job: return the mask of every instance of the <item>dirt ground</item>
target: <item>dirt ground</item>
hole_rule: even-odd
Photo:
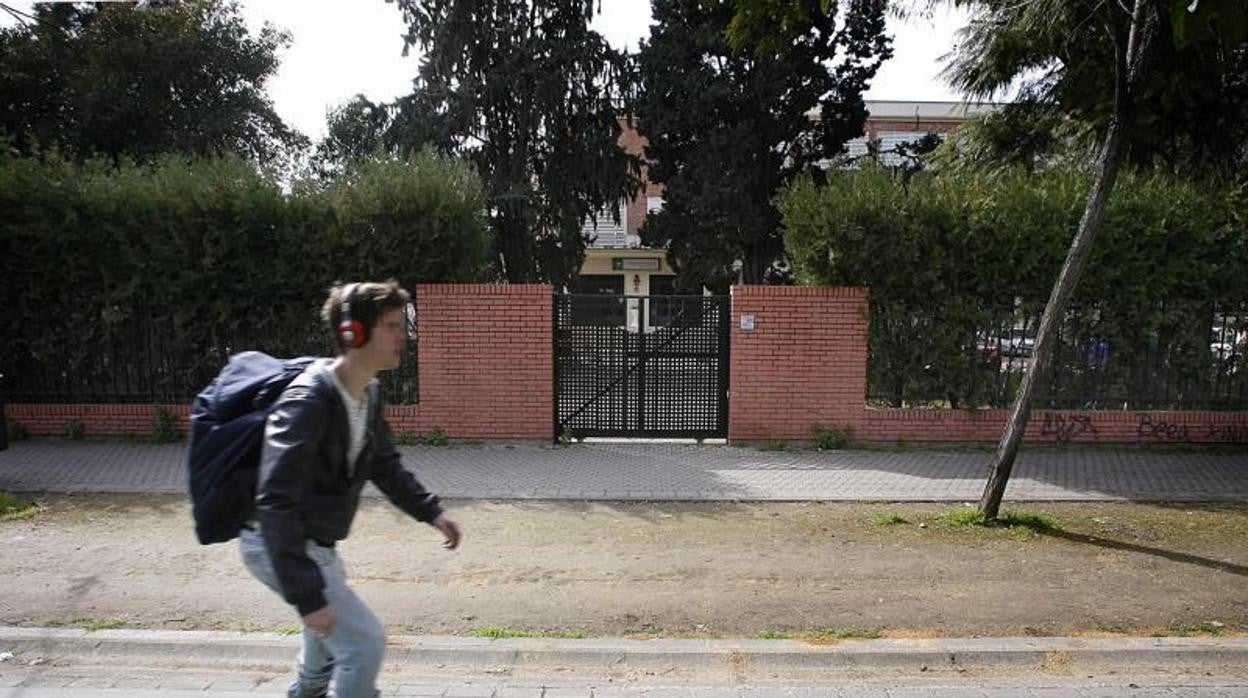
[[[1030,504],[1013,508],[1050,516],[1062,529],[1051,533],[949,527],[936,520],[950,505],[475,502],[452,507],[467,535],[461,551],[443,551],[435,529],[414,522],[383,501],[365,501],[350,539],[339,545],[355,587],[396,633],[466,634],[489,627],[528,631],[571,631],[594,635],[727,637],[809,633],[827,629],[894,636],[1146,633],[1248,633],[1248,505]],[[193,540],[188,507],[182,497],[156,495],[37,496],[47,510],[32,519],[0,522],[0,624],[197,629],[293,630],[296,614],[243,570],[234,543],[202,547]],[[910,523],[883,525],[876,519],[895,513]]]

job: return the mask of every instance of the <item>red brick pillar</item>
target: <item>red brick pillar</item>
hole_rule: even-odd
[[[550,285],[477,285],[441,284],[417,286],[416,293],[418,331],[419,405],[392,408],[389,414],[393,428],[423,433],[436,426],[453,438],[553,439],[553,291]]]
[[[814,427],[860,427],[864,420],[867,370],[868,289],[859,287],[735,286],[732,291],[729,439],[749,441],[773,439],[811,440]]]

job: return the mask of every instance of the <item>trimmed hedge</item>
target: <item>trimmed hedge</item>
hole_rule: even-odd
[[[328,287],[336,280],[397,278],[407,288],[419,282],[464,282],[482,280],[490,262],[483,190],[475,172],[465,164],[426,153],[409,160],[365,163],[355,174],[324,187],[297,185],[291,193],[251,164],[235,159],[199,160],[165,159],[149,167],[92,163],[78,166],[54,159],[0,158],[0,317],[7,337],[0,349],[0,370],[9,376],[10,389],[40,370],[62,392],[92,391],[130,371],[135,387],[110,387],[98,400],[139,401],[190,397],[231,351],[254,347],[284,355],[328,351],[318,315]]]
[[[891,405],[998,406],[1009,402],[1020,375],[974,351],[992,336],[1038,321],[1077,226],[1090,181],[1084,175],[1056,170],[1033,176],[1020,172],[924,172],[905,177],[878,168],[830,173],[825,187],[801,179],[780,196],[787,245],[800,283],[869,286],[871,295],[870,394]],[[1216,310],[1230,313],[1230,321],[1248,332],[1244,310],[1248,295],[1248,210],[1243,193],[1155,176],[1122,175],[1111,199],[1101,232],[1063,328],[1063,345],[1053,379],[1042,391],[1042,402],[1069,407],[1245,407],[1244,370],[1210,358],[1210,340]],[[1089,367],[1092,346],[1103,353]]]

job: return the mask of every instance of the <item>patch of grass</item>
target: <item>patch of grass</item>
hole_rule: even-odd
[[[845,627],[843,628],[830,628],[820,629],[804,634],[805,638],[812,641],[854,639],[877,639],[883,636],[878,629],[870,628]]]
[[[898,513],[891,512],[876,514],[871,521],[876,525],[880,526],[903,525],[911,523]]]
[[[1225,625],[1219,622],[1212,621],[1210,622],[1205,622],[1195,625],[1171,625],[1162,630],[1152,632],[1150,636],[1157,637],[1175,636],[1180,637],[1205,636],[1222,636],[1225,632]]]
[[[43,507],[33,501],[15,495],[6,491],[0,490],[0,521],[9,521],[29,518],[43,511]]]
[[[789,639],[789,634],[777,631],[765,630],[757,634],[757,639],[772,640]]]
[[[66,421],[63,427],[63,433],[65,437],[71,440],[82,440],[85,435],[85,424],[77,418]]]
[[[438,447],[447,445],[447,436],[444,430],[439,426],[433,426],[424,438],[425,445]]]
[[[1098,622],[1095,626],[1096,632],[1117,635],[1124,635],[1129,633],[1129,630],[1125,626],[1117,624]]]
[[[937,522],[951,527],[977,526],[1006,528],[1028,531],[1034,533],[1052,532],[1062,529],[1050,516],[1022,511],[1016,512],[1004,512],[1000,514],[995,522],[990,523],[985,520],[981,511],[975,507],[963,507],[937,517]]]
[[[783,441],[773,440],[765,441],[758,445],[758,450],[769,452],[780,452],[788,450],[788,443]]]
[[[276,632],[279,634],[289,636],[298,634],[302,632],[302,626],[295,624],[285,625],[278,628]]]
[[[978,508],[972,507],[960,507],[960,508],[936,517],[936,521],[941,524],[952,527],[977,526],[984,525],[984,519],[983,515]]]
[[[550,638],[573,639],[583,639],[588,636],[584,631],[576,630],[531,630],[490,626],[473,629],[470,634],[476,637],[491,638]]]
[[[395,434],[393,440],[396,445],[402,445],[407,446],[414,445],[420,442],[420,438],[418,434],[410,431],[400,431]]]
[[[177,426],[177,421],[175,415],[164,407],[158,407],[154,413],[154,425],[151,440],[156,443],[170,443],[182,440],[182,435]]]
[[[853,438],[853,428],[848,426],[825,428],[816,426],[813,431],[813,443],[816,449],[821,451],[845,449],[851,445]]]
[[[84,619],[77,622],[84,629],[90,632],[113,629],[117,629],[126,627],[126,623],[122,620],[118,618],[105,618],[101,619]]]
[[[565,425],[558,437],[557,443],[561,446],[566,446],[571,444],[574,440],[574,436],[571,427]]]

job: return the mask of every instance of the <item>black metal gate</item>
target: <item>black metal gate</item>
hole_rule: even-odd
[[[717,296],[640,296],[559,294],[555,299],[555,435],[592,436],[717,438],[727,436],[729,298]]]

